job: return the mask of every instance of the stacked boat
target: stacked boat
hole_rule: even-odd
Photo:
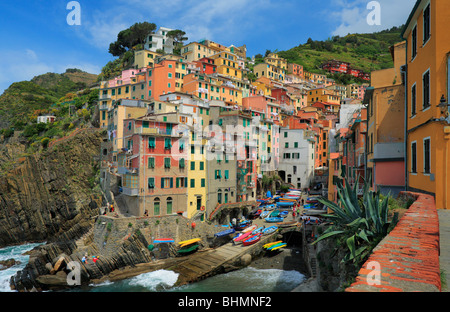
[[[179,242],[179,248],[177,251],[178,254],[183,255],[188,254],[194,252],[199,248],[199,244],[198,243],[202,240],[199,238],[194,238],[196,239],[192,239],[184,241]]]
[[[269,251],[275,251],[287,246],[287,244],[282,241],[277,241],[275,242],[269,243],[264,245],[263,248]]]

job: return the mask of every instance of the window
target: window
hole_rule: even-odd
[[[196,162],[192,161],[190,163],[190,170],[195,170],[195,163]]]
[[[148,189],[154,189],[155,187],[155,179],[153,178],[148,178]]]
[[[215,170],[215,177],[216,181],[217,179],[221,179],[221,170]]]
[[[411,145],[411,173],[417,173],[417,144],[416,142],[412,142]]]
[[[164,168],[171,168],[171,158],[164,158]]]
[[[205,187],[206,185],[206,179],[202,178],[201,181],[201,187]]]
[[[173,178],[161,178],[161,187],[162,189],[173,188]]]
[[[200,163],[200,170],[202,170],[203,172],[204,168],[204,163],[202,160]]]
[[[229,178],[229,170],[225,170],[225,179],[228,180]]]
[[[416,93],[417,95],[416,89],[416,85],[415,83],[412,87],[411,92],[411,116],[417,115],[416,114]]]
[[[428,69],[423,75],[423,109],[429,108],[431,104],[430,101],[430,72]]]
[[[149,142],[148,147],[151,148],[155,148],[156,144],[155,139],[154,137],[149,137]]]
[[[190,182],[190,186],[191,188],[195,188],[195,179],[191,179]]]
[[[182,157],[179,161],[179,167],[180,169],[184,169],[185,167],[185,159],[183,158]]]
[[[430,174],[431,168],[430,163],[431,165],[431,148],[430,150],[431,139],[429,138],[425,138],[423,142],[424,150],[424,173],[426,174]]]
[[[171,214],[172,214],[172,199],[173,198],[169,197],[167,199],[167,206],[166,210],[168,215]]]
[[[430,4],[424,9],[423,14],[423,43],[425,44],[429,39],[431,35],[430,32],[431,32],[430,11]]]
[[[172,147],[171,143],[171,139],[169,138],[165,138],[165,149],[171,149]]]
[[[155,158],[151,157],[149,157],[148,160],[148,168],[151,169],[155,168]]]
[[[179,187],[183,188],[187,186],[187,178],[183,177],[179,178],[176,178],[176,188],[181,188]]]
[[[160,213],[160,202],[159,198],[155,198],[154,203],[154,215],[159,215]]]
[[[284,132],[284,137],[287,138],[288,136],[288,132]]]
[[[417,26],[413,28],[412,35],[412,47],[411,58],[412,60],[416,57],[417,53]]]

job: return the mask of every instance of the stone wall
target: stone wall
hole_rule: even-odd
[[[349,292],[411,292],[415,291],[426,292],[439,292],[441,288],[439,258],[439,220],[433,196],[418,193],[406,192],[401,192],[400,196],[416,199],[414,203],[403,216],[395,228],[390,233],[374,250],[372,254],[360,270],[355,282],[345,291]]]

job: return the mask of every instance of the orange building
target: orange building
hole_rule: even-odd
[[[407,41],[406,65],[407,69],[406,97],[407,109],[405,121],[406,127],[407,190],[435,195],[436,207],[439,209],[450,209],[450,127],[449,108],[450,91],[448,75],[450,67],[450,33],[448,29],[448,22],[450,18],[450,7],[448,1],[434,0],[418,0],[409,16],[402,33],[403,38]]]
[[[176,60],[171,60],[165,59],[159,63],[155,64],[153,68],[149,68],[147,72],[148,74],[148,99],[154,99],[159,101],[159,96],[169,93],[174,92],[180,90],[176,90]]]

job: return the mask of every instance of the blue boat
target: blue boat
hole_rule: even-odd
[[[235,229],[227,229],[229,230],[225,230],[214,234],[215,237],[221,237],[229,235],[235,233]]]
[[[285,210],[286,211],[282,211],[279,216],[282,217],[286,217],[289,213],[289,211]]]
[[[268,235],[276,231],[279,228],[276,226],[272,226],[265,228],[262,232],[263,235]]]
[[[262,226],[258,228],[253,231],[252,230],[252,234],[257,234],[262,232],[265,228],[265,226]]]
[[[280,215],[280,211],[278,210],[276,210],[272,212],[269,216],[270,217],[278,217]]]
[[[295,203],[293,202],[277,202],[277,207],[290,207],[294,206]]]
[[[268,217],[270,218],[266,218],[265,221],[269,223],[283,222],[284,220],[284,218],[282,217]]]

